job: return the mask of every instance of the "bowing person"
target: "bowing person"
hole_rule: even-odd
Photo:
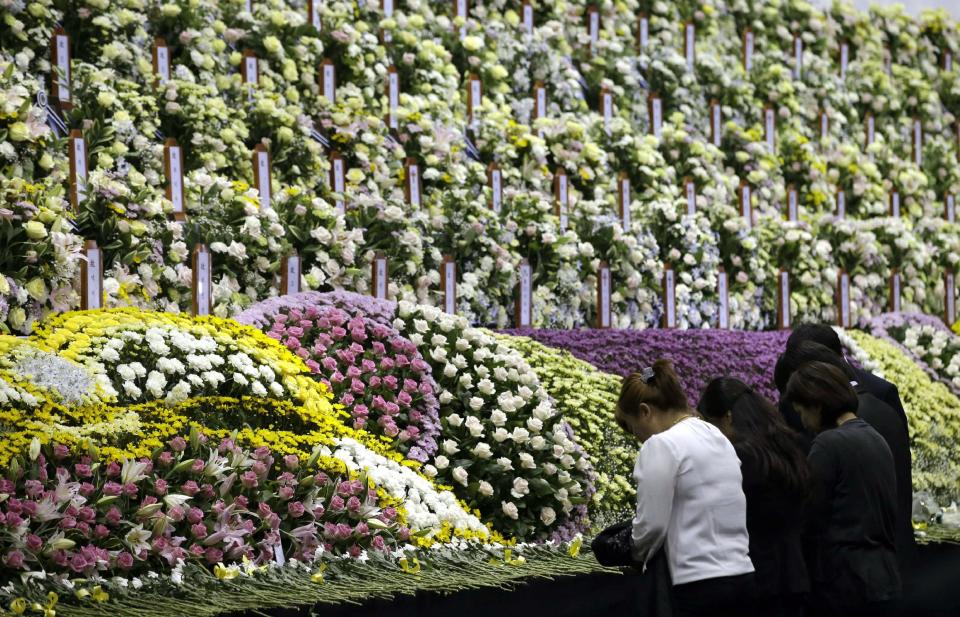
[[[810,589],[802,548],[803,512],[810,489],[810,475],[805,453],[798,434],[787,426],[777,410],[770,402],[740,380],[725,377],[712,380],[705,389],[698,404],[698,410],[704,419],[718,427],[732,443],[742,464],[743,488],[746,498],[746,517],[750,556],[755,568],[755,602],[748,614],[769,617],[802,617],[805,597]]]
[[[860,385],[862,390],[866,390],[874,396],[888,405],[894,410],[906,429],[907,423],[906,414],[900,398],[898,389],[896,385],[861,368],[851,366],[855,379]],[[787,342],[786,351],[788,352],[805,341],[809,341],[821,344],[842,358],[844,357],[844,351],[839,336],[833,327],[823,324],[805,323],[793,330]]]
[[[915,544],[912,523],[912,461],[909,436],[906,426],[901,422],[898,413],[857,380],[857,373],[844,358],[826,347],[812,341],[805,341],[784,353],[784,362],[789,377],[797,367],[809,362],[823,362],[839,368],[846,375],[858,398],[857,414],[881,435],[891,451],[894,462],[897,509],[896,513],[895,536],[898,562],[902,578],[910,571],[915,551]],[[786,395],[782,400],[791,402]]]
[[[810,572],[812,589],[810,614],[825,617],[879,617],[890,614],[901,593],[901,584],[896,557],[895,537],[897,498],[893,455],[882,436],[857,414],[859,401],[847,375],[841,368],[822,362],[802,364],[790,377],[786,392],[803,423],[815,436],[808,456],[813,484],[813,496],[806,526],[809,539],[807,565]]]
[[[632,374],[624,380],[615,414],[619,426],[643,442],[634,470],[637,487],[637,509],[632,525],[632,547],[637,561],[646,564],[662,545],[666,545],[667,564],[673,585],[673,614],[678,617],[731,617],[743,615],[752,591],[753,565],[749,557],[749,542],[746,524],[746,507],[739,461],[731,443],[716,427],[700,419],[689,406],[681,384],[669,361],[661,360],[641,372]]]

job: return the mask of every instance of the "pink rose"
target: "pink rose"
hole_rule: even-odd
[[[208,547],[204,553],[205,560],[210,564],[216,564],[223,561],[223,551],[214,547]]]
[[[252,471],[245,471],[241,476],[241,482],[244,487],[248,489],[255,488],[258,486],[258,481],[257,474]]]
[[[22,568],[24,564],[24,556],[22,552],[18,550],[11,550],[5,557],[5,562],[8,567],[16,569]]]
[[[116,506],[112,506],[109,510],[106,515],[106,519],[109,524],[114,525],[118,524],[122,519],[122,515],[120,510]]]
[[[34,534],[28,534],[25,541],[25,545],[28,550],[35,552],[39,550],[43,545],[43,541],[38,535]]]
[[[298,518],[302,516],[305,512],[305,507],[301,502],[297,501],[292,502],[288,503],[287,510],[289,515],[294,518]]]
[[[119,567],[125,570],[132,568],[134,563],[134,558],[132,554],[128,552],[124,551],[117,555],[116,562]]]

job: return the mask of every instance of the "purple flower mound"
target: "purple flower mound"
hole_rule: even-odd
[[[779,396],[773,381],[773,371],[779,354],[785,349],[789,331],[759,332],[697,329],[693,330],[583,330],[512,330],[507,333],[530,337],[546,345],[567,350],[579,358],[592,364],[601,370],[623,376],[642,369],[661,357],[671,359],[684,386],[690,405],[694,407],[707,383],[715,377],[728,376],[740,379],[775,403]]]
[[[361,310],[356,310],[352,317],[344,310],[324,303],[325,294],[306,293],[274,299],[260,304],[257,314],[249,312],[246,317],[304,360],[307,365],[332,391],[335,399],[349,414],[353,427],[387,437],[396,443],[397,449],[410,459],[425,463],[436,452],[439,421],[438,388],[429,366],[413,343],[392,327],[367,318]]]
[[[236,317],[237,322],[249,325],[253,325],[262,329],[272,324],[272,317],[283,309],[330,306],[338,308],[352,315],[359,313],[368,319],[390,327],[396,312],[396,302],[377,299],[367,295],[344,291],[323,292],[309,291],[295,294],[270,298],[251,306]]]

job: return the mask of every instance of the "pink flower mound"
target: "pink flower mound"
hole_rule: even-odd
[[[410,532],[389,502],[381,502],[376,491],[357,478],[332,476],[291,454],[278,461],[266,447],[245,451],[226,438],[216,446],[200,434],[197,441],[176,437],[152,457],[123,463],[95,461],[84,452],[72,451],[64,445],[47,444],[35,460],[21,461],[23,471],[10,478],[0,478],[0,492],[8,496],[0,505],[0,553],[0,564],[11,577],[18,571],[42,571],[88,577],[95,574],[127,576],[170,569],[180,560],[208,567],[250,560],[257,564],[274,562],[279,554],[309,563],[322,553],[359,557],[363,551],[391,551],[408,540]]]
[[[352,315],[359,312],[367,319],[388,326],[392,324],[396,311],[396,303],[386,300],[380,300],[367,295],[338,290],[330,292],[309,291],[291,295],[269,298],[251,306],[235,318],[242,324],[253,325],[262,329],[268,327],[272,322],[272,316],[284,310],[295,308],[302,309],[308,306],[332,306],[343,310]]]
[[[352,316],[337,307],[308,305],[304,307],[282,307],[263,324],[269,336],[279,341],[306,361],[312,372],[320,376],[333,392],[336,400],[350,413],[353,426],[394,440],[399,450],[412,460],[426,462],[437,449],[436,438],[439,432],[439,406],[436,396],[438,389],[430,368],[411,341],[403,337],[393,328],[369,319],[359,311]]]

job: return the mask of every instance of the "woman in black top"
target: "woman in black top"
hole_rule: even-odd
[[[796,617],[802,615],[804,595],[810,590],[801,544],[802,514],[809,483],[808,465],[796,433],[788,427],[773,405],[742,382],[732,378],[716,378],[708,384],[698,404],[698,410],[705,419],[718,427],[732,442],[742,464],[743,487],[747,503],[746,517],[750,555],[755,568],[755,605],[742,613],[767,617]]]
[[[857,416],[858,398],[843,370],[822,362],[811,362],[801,366],[790,378],[786,392],[806,427],[816,434],[808,457],[814,484],[813,504],[808,519],[809,548],[807,561],[813,588],[812,615],[852,617],[862,615],[879,616],[887,613],[900,594],[901,586],[895,551],[895,529],[897,498],[894,463],[890,448],[878,432]]]

